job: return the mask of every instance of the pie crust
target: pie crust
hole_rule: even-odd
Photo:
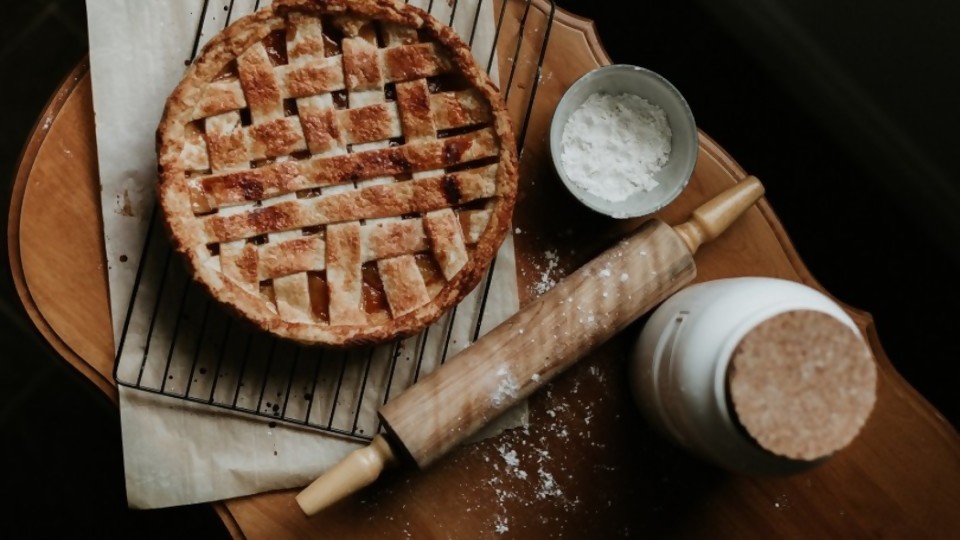
[[[516,198],[517,154],[512,128],[501,95],[455,32],[420,9],[390,0],[277,0],[270,6],[237,21],[211,39],[168,99],[158,130],[159,203],[175,249],[185,257],[194,276],[217,300],[267,332],[304,343],[343,347],[384,342],[413,334],[435,321],[476,286],[506,234]]]

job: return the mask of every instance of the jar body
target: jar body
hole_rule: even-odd
[[[696,454],[728,469],[751,474],[781,474],[799,471],[810,466],[811,462],[788,459],[768,452],[755,443],[737,423],[728,399],[727,370],[733,352],[744,336],[759,324],[777,315],[794,310],[818,311],[833,317],[860,335],[855,323],[836,302],[818,291],[802,284],[775,278],[747,277],[716,280],[691,286],[677,293],[661,305],[651,316],[641,333],[632,352],[630,380],[634,396],[646,419],[669,438]]]

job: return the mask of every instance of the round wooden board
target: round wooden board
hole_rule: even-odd
[[[753,478],[729,474],[691,458],[648,430],[634,407],[624,378],[628,350],[642,320],[531,398],[531,427],[459,449],[427,471],[392,471],[374,487],[314,517],[305,518],[294,502],[292,490],[233,499],[215,505],[229,531],[238,538],[521,538],[659,536],[742,538],[800,537],[946,537],[960,529],[960,439],[954,429],[896,373],[884,355],[869,315],[848,307],[870,344],[880,367],[878,404],[863,433],[852,445],[816,469],[791,477]],[[13,192],[8,229],[11,267],[18,292],[31,318],[56,351],[108,395],[115,398],[113,346],[100,216],[93,115],[88,66],[84,63],[71,74],[51,101],[25,149]],[[535,107],[530,119],[522,165],[522,190],[515,221],[522,301],[530,300],[547,267],[545,252],[557,252],[560,264],[549,277],[560,278],[638,224],[609,220],[586,210],[564,193],[551,171],[545,141],[550,115],[562,91],[585,71],[609,62],[590,22],[558,11],[550,39]],[[769,205],[763,200],[720,239],[704,247],[697,256],[699,281],[746,275],[772,276],[798,281],[822,290],[799,258]],[[658,216],[670,223],[682,222],[694,207],[744,177],[746,173],[713,141],[703,134],[697,170],[686,192]],[[538,31],[548,7],[537,0],[525,31]],[[505,23],[515,25],[519,15],[512,12]]]

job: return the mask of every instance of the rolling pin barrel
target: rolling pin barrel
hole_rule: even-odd
[[[516,404],[589,351],[607,340],[692,279],[696,274],[693,256],[683,241],[669,226],[658,220],[650,220],[631,236],[606,251],[422,380],[383,407],[379,413],[388,430],[419,466],[425,467],[509,408]]]

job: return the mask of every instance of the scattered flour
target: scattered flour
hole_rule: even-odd
[[[495,374],[500,378],[500,382],[498,386],[490,396],[491,403],[494,407],[498,407],[516,396],[519,389],[517,382],[505,367],[500,367]]]
[[[501,535],[518,533],[521,528],[519,523],[510,523],[510,516],[517,511],[534,511],[548,507],[562,510],[567,513],[581,511],[583,503],[579,497],[570,492],[576,479],[567,466],[570,456],[564,450],[555,455],[546,449],[551,445],[550,439],[570,442],[574,437],[581,441],[589,441],[591,447],[604,449],[604,443],[591,440],[590,427],[597,412],[590,401],[580,393],[580,378],[562,396],[556,395],[550,382],[542,389],[548,406],[544,411],[545,416],[533,431],[533,427],[503,434],[494,447],[496,453],[483,457],[492,471],[492,475],[484,480],[484,484],[493,491],[494,510],[488,514],[487,534]],[[603,383],[605,379],[602,368],[592,364],[585,371],[588,377],[583,380],[584,384]],[[505,365],[496,371],[502,383],[496,393],[506,392],[512,378]],[[594,464],[595,471],[607,474],[617,471],[614,466],[599,462]],[[550,519],[544,513],[540,519],[545,526]],[[479,510],[483,506],[478,506],[472,510]]]
[[[516,451],[512,449],[508,451],[505,446],[500,446],[499,450],[505,462],[508,467],[516,467],[519,463],[517,456]]]
[[[550,496],[559,497],[563,497],[563,491],[560,489],[551,473],[546,471],[542,466],[538,468],[538,473],[540,481],[540,486],[536,495],[537,499],[544,499]]]
[[[598,381],[602,382],[604,381],[604,377],[601,371],[597,365],[591,365],[588,369],[588,373],[598,380]]]
[[[519,468],[519,459],[515,450],[511,449],[505,445],[502,445],[498,447],[500,454],[504,461],[507,473],[512,475],[524,481],[528,476],[527,472]]]
[[[539,280],[533,285],[533,290],[537,295],[541,295],[554,287],[557,283],[556,275],[555,273],[559,264],[559,256],[557,250],[548,250],[544,252],[544,259],[546,266],[543,268],[535,264],[535,268],[540,272]]]
[[[593,195],[610,202],[623,201],[635,193],[649,191],[659,185],[652,176],[665,165],[670,155],[672,131],[663,109],[638,96],[628,94],[612,95],[599,93],[590,96],[569,118],[563,129],[561,163],[570,181]]]

